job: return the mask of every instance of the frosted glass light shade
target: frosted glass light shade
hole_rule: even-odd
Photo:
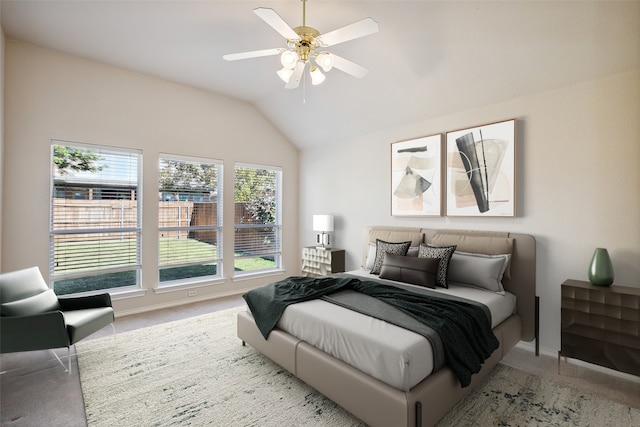
[[[333,66],[333,58],[329,52],[322,52],[317,55],[315,60],[319,67],[320,66],[323,70],[323,71],[327,72],[331,70]]]
[[[313,231],[319,231],[324,232],[333,231],[334,223],[334,219],[333,215],[313,215]]]
[[[293,69],[289,69],[285,67],[281,68],[278,72],[277,70],[277,75],[286,83],[288,83],[290,79],[293,74]]]
[[[325,81],[326,76],[315,66],[310,67],[310,74],[312,82],[312,85],[318,85]]]
[[[293,70],[295,66],[299,59],[299,55],[294,51],[286,51],[281,54],[281,63],[285,68]]]

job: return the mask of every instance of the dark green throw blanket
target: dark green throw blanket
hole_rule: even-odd
[[[492,354],[499,344],[491,329],[490,321],[482,308],[472,304],[424,295],[400,288],[370,281],[363,281],[355,278],[326,276],[319,278],[300,277],[294,276],[248,292],[243,296],[249,307],[258,327],[265,339],[276,325],[286,307],[291,304],[311,300],[343,290],[353,290],[379,299],[405,313],[435,331],[441,338],[447,365],[454,371],[463,388],[469,384],[473,373],[477,373],[486,359]]]

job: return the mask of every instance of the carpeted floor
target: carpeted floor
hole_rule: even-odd
[[[242,347],[235,333],[236,308],[176,322],[172,322],[97,340],[81,342],[77,345],[79,370],[89,426],[124,426],[139,425],[152,426],[205,425],[272,426],[308,425],[325,426],[360,426],[360,421],[249,347]],[[640,425],[640,410],[594,396],[501,364],[485,383],[464,400],[441,422],[442,426],[540,425],[553,426],[615,426]]]

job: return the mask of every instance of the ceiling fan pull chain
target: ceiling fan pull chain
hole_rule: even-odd
[[[303,74],[302,78],[303,80],[303,105],[306,104],[306,75]]]

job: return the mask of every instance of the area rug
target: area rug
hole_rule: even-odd
[[[640,426],[640,409],[636,409],[586,393],[550,380],[541,378],[499,363],[487,379],[455,406],[451,412],[440,421],[439,426],[519,426],[580,426],[605,427]]]
[[[249,346],[242,346],[236,335],[236,316],[241,307],[119,334],[113,337],[85,341],[77,344],[79,370],[86,411],[88,426],[281,426],[365,426],[362,422],[278,366]],[[479,388],[458,404],[438,426],[623,426],[640,425],[640,411],[588,395],[503,365],[499,365],[492,374]]]

